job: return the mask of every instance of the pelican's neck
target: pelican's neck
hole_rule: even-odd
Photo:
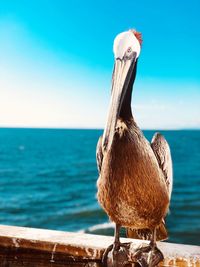
[[[119,116],[123,121],[130,120],[132,118],[133,118],[131,106],[131,101],[133,85],[135,80],[137,67],[137,62],[136,60],[135,66],[133,71],[133,75],[132,75],[129,83],[128,86],[125,97],[124,98],[120,111]]]

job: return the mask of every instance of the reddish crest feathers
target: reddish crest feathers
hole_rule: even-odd
[[[139,41],[140,45],[142,45],[142,40],[143,42],[142,38],[142,34],[141,33],[136,31],[136,30],[133,29],[129,30],[134,34],[138,41]]]

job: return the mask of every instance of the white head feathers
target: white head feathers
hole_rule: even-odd
[[[137,33],[137,32],[133,30],[128,30],[130,31],[123,32],[117,35],[114,41],[113,49],[115,58],[119,58],[122,59],[126,52],[127,51],[129,51],[136,52],[137,56],[136,57],[138,58],[141,48],[141,42],[142,42],[140,33]]]

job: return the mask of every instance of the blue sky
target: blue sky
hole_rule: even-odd
[[[113,65],[113,56],[112,47],[114,37],[120,32],[134,27],[143,34],[143,44],[138,66],[137,79],[135,83],[133,94],[133,112],[140,127],[150,129],[159,128],[163,129],[200,128],[200,20],[199,16],[200,2],[196,0],[190,1],[106,1],[53,1],[37,0],[31,1],[19,0],[1,0],[0,5],[0,126],[31,127],[51,127],[100,128],[104,127],[109,102],[111,77]]]

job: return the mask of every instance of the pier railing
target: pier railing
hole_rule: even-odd
[[[59,267],[70,266],[74,267],[78,266],[97,267],[101,267],[101,259],[103,252],[113,241],[112,237],[79,233],[64,232],[58,231],[19,227],[0,225],[0,267]],[[195,246],[169,243],[165,242],[158,242],[158,246],[163,253],[165,258],[159,266],[181,266],[200,267],[200,246]],[[131,241],[138,246],[145,241],[129,239],[122,239],[122,242],[127,242]]]

